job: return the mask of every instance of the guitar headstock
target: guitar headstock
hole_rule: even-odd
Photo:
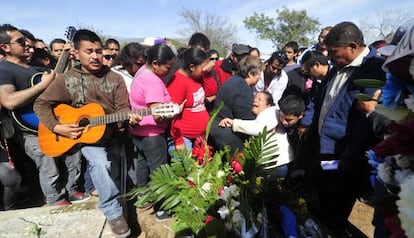
[[[152,107],[151,108],[152,115],[160,116],[166,118],[171,118],[179,114],[180,112],[180,107],[178,104],[174,103],[165,103]]]
[[[65,36],[67,37],[67,40],[72,41],[73,41],[73,38],[75,34],[77,31],[77,29],[73,26],[69,26],[65,32]]]

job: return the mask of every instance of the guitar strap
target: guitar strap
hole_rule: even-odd
[[[4,138],[3,137],[0,144],[0,148],[6,152],[7,154],[8,159],[9,167],[13,169],[15,168],[14,166],[14,162],[10,154],[10,153],[7,140]]]

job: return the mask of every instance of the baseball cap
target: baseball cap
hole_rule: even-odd
[[[232,52],[237,55],[240,55],[249,54],[250,47],[248,45],[235,43],[235,44],[232,45]]]
[[[152,37],[146,37],[143,39],[145,40],[139,43],[146,46],[152,46],[156,44],[166,43],[166,40],[162,38]]]
[[[396,32],[394,34],[392,39],[390,43],[377,49],[377,53],[378,52],[382,55],[386,56],[390,56],[407,31],[410,29],[414,22],[414,18],[411,19],[405,22],[397,28]]]

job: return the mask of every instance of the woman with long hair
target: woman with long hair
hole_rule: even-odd
[[[131,86],[130,97],[129,96],[132,110],[143,109],[156,106],[163,103],[169,103],[171,98],[162,79],[169,71],[175,59],[175,55],[169,46],[165,44],[156,44],[148,49],[146,53],[146,64],[141,67],[137,72]],[[136,173],[137,177],[137,186],[143,186],[147,185],[149,173],[153,171],[161,165],[168,163],[167,146],[165,132],[168,126],[168,122],[163,119],[163,117],[154,115],[144,116],[138,125],[129,130],[133,137],[133,142],[137,149],[138,153],[138,157]]]
[[[180,150],[184,148],[192,149],[194,139],[205,134],[206,127],[209,119],[209,115],[206,109],[205,102],[205,94],[202,77],[203,69],[208,62],[209,61],[208,54],[199,48],[190,48],[186,50],[179,56],[182,61],[182,66],[173,76],[171,81],[168,86],[168,91],[171,96],[172,102],[180,104],[184,103],[183,113],[172,120],[170,132],[174,145],[175,149]]]

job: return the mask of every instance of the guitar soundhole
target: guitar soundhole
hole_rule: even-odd
[[[88,118],[82,118],[79,123],[80,128],[81,127],[85,127],[89,125],[90,123]]]

